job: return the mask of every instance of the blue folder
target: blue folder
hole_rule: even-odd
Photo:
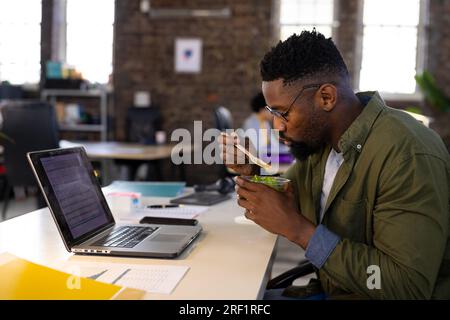
[[[179,196],[183,193],[186,183],[184,182],[144,182],[122,181],[115,181],[107,188],[112,191],[132,192],[141,193],[142,196],[147,197],[171,197],[171,198]]]

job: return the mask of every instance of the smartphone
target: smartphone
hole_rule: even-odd
[[[141,225],[142,224],[155,224],[176,225],[191,225],[193,226],[198,224],[198,220],[194,219],[173,218],[165,217],[145,217],[140,220]]]

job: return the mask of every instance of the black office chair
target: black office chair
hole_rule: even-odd
[[[295,280],[299,278],[315,272],[313,265],[306,259],[299,262],[298,266],[295,267],[285,272],[270,280],[267,285],[265,289],[277,289],[286,288],[291,285]]]
[[[161,130],[161,122],[162,122],[160,110],[157,106],[153,106],[145,108],[130,107],[127,112],[127,142],[137,143],[141,144],[150,145],[156,144],[155,137],[156,131]],[[143,164],[148,165],[149,169],[146,180],[162,180],[161,167],[159,160],[148,161],[130,160],[116,160],[115,164],[127,166],[128,170],[128,180],[135,180],[138,168]]]
[[[4,220],[6,216],[10,195],[13,187],[37,187],[36,182],[26,158],[26,153],[32,151],[59,148],[59,135],[55,112],[52,106],[43,102],[17,102],[5,105],[1,111],[3,119],[3,126],[2,131],[8,138],[8,140],[3,139],[4,143],[4,159],[6,171],[6,178],[7,184],[3,199],[4,202],[2,214]],[[42,207],[47,206],[40,192],[38,195],[38,207]]]
[[[214,111],[215,128],[219,129],[220,131],[224,131],[227,129],[233,129],[233,121],[232,116],[229,110],[222,106],[218,106]]]
[[[219,179],[214,183],[207,185],[195,185],[193,189],[197,192],[201,192],[206,191],[206,192],[215,191],[225,195],[233,191],[235,184],[232,178],[233,174],[228,171],[225,165],[220,165]],[[233,129],[233,121],[231,113],[228,109],[222,106],[215,108],[213,115],[214,117],[215,128],[223,132],[227,129]]]
[[[23,91],[21,86],[15,85],[4,84],[0,84],[0,100],[15,100],[22,99],[23,97]]]
[[[128,109],[127,114],[127,140],[130,142],[134,142],[142,144],[152,145],[156,144],[155,135],[156,131],[161,130],[161,114],[159,108],[154,106],[146,108],[142,108],[132,107]]]

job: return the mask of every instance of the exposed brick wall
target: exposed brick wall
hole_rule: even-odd
[[[430,71],[435,77],[437,82],[450,97],[450,0],[430,0],[429,7],[428,43],[427,60],[426,69]]]
[[[359,42],[362,35],[361,20],[361,14],[363,3],[361,0],[335,0],[335,19],[338,24],[334,29],[333,36],[334,40],[346,63],[350,74],[353,86],[357,88],[359,80],[359,61],[360,55],[359,51],[360,49]]]
[[[427,46],[427,56],[425,69],[427,70],[435,77],[437,85],[450,97],[450,9],[450,0],[429,0],[429,24],[427,32],[428,45]],[[435,120],[432,126],[441,136],[446,144],[450,152],[450,114],[438,112],[433,108],[428,105],[428,109],[433,116]]]
[[[46,76],[46,61],[50,60],[52,55],[51,56],[52,50],[51,46],[52,32],[52,24],[53,4],[53,0],[42,0],[42,8],[41,31],[41,88],[43,85],[43,80]]]
[[[139,11],[139,0],[116,0],[116,11],[114,65],[114,78],[116,117],[116,137],[120,140],[125,138],[125,117],[127,108],[132,105],[134,92],[140,90],[150,90],[153,103],[160,105],[164,121],[163,127],[169,132],[176,128],[191,128],[194,120],[202,120],[209,128],[212,124],[212,109],[218,105],[224,105],[232,111],[236,125],[240,125],[249,112],[249,99],[260,89],[259,61],[271,44],[271,0],[259,0],[209,1],[195,0],[151,1],[154,8],[174,8],[209,9],[231,7],[232,17],[228,19],[215,18],[151,19]],[[203,39],[203,55],[202,72],[198,74],[176,74],[174,70],[174,42],[176,37],[197,37]]]

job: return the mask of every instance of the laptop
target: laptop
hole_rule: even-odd
[[[134,224],[117,224],[106,201],[84,148],[83,147],[41,151],[28,153],[27,157],[59,231],[67,250],[77,254],[104,255],[136,257],[173,258],[179,256],[183,251],[201,232],[201,226]]]

